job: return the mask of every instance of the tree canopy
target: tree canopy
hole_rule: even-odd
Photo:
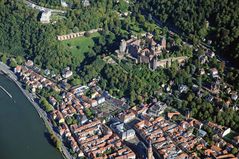
[[[214,47],[220,51],[224,56],[228,57],[228,55],[234,59],[239,60],[239,9],[237,6],[239,6],[239,1],[235,0],[231,1],[227,0],[220,1],[210,0],[175,0],[171,1],[165,0],[140,0],[140,8],[144,11],[153,15],[163,23],[167,25],[175,31],[182,35],[186,35],[190,39],[195,41],[195,38],[201,40],[205,38],[212,40]]]

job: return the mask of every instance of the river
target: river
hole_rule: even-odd
[[[10,80],[4,76],[0,74],[0,86],[4,87],[12,96],[12,98],[5,92],[0,88],[0,159],[63,159],[61,153],[58,151],[50,144],[45,136],[46,129],[44,123],[38,115],[34,108],[14,82]]]

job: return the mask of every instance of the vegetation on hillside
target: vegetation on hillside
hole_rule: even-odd
[[[37,10],[33,10],[24,4],[16,0],[8,1],[10,0],[0,0],[0,51],[4,53],[10,54],[15,56],[18,55],[34,60],[35,64],[39,65],[40,67],[45,68],[51,69],[57,72],[61,69],[67,66],[71,66],[75,69],[80,63],[76,57],[72,57],[69,50],[56,39],[57,35],[67,34],[73,32],[83,31],[103,27],[104,23],[109,21],[111,27],[120,24],[115,22],[116,16],[115,18],[110,10],[113,8],[112,0],[109,4],[108,0],[92,3],[91,8],[84,8],[80,6],[75,6],[75,9],[70,10],[66,15],[66,19],[62,19],[57,22],[57,25],[44,25],[39,22],[39,18],[40,14]]]
[[[239,7],[239,1],[235,0],[231,1],[227,0],[220,1],[210,0],[178,0],[174,1],[162,0],[139,0],[140,4],[139,8],[149,13],[149,17],[155,16],[157,18],[161,20],[165,24],[177,28],[181,34],[189,37],[189,39],[196,43],[200,40],[207,39],[211,39],[215,48],[219,50],[223,55],[232,57],[233,58],[239,60]]]
[[[39,5],[48,6],[60,6],[61,4],[61,0],[32,0],[32,2],[34,2]]]
[[[173,26],[183,35],[187,36],[193,43],[197,44],[199,40],[205,38],[213,40],[213,46],[225,54],[237,58],[239,47],[238,37],[239,33],[238,26],[238,14],[237,1],[233,4],[228,1],[198,0],[189,1],[187,0],[171,1],[165,0],[141,0],[133,6],[126,6],[122,1],[118,4],[111,0],[91,0],[91,6],[86,8],[80,5],[79,1],[74,3],[72,7],[67,11],[66,18],[60,20],[55,24],[44,25],[39,22],[39,12],[31,9],[20,2],[16,0],[0,0],[0,52],[4,53],[0,59],[7,64],[7,56],[12,55],[18,57],[23,57],[34,60],[35,64],[44,69],[47,68],[57,73],[64,67],[70,66],[74,73],[74,77],[69,82],[74,85],[81,84],[85,84],[94,78],[101,77],[100,86],[111,94],[120,98],[124,96],[131,106],[143,103],[150,103],[152,99],[157,98],[178,109],[183,113],[189,109],[191,110],[192,116],[201,120],[207,120],[216,122],[222,125],[233,127],[235,130],[239,130],[239,118],[236,111],[229,109],[223,111],[209,102],[192,91],[186,93],[180,94],[177,88],[173,88],[172,97],[164,95],[165,89],[162,85],[168,85],[172,82],[177,86],[184,84],[191,88],[195,82],[201,87],[203,82],[213,81],[205,76],[201,77],[195,76],[196,70],[202,66],[197,62],[199,54],[195,54],[182,69],[174,62],[171,68],[162,69],[158,69],[153,72],[148,69],[146,65],[132,65],[127,61],[118,62],[112,55],[119,45],[121,39],[129,39],[132,34],[139,35],[144,32],[153,32],[156,40],[160,38],[160,35],[167,35],[167,31],[165,28],[159,29],[152,21],[154,15],[166,24]],[[85,45],[78,39],[74,39],[70,41],[60,42],[55,39],[57,35],[67,34],[73,32],[84,31],[103,27],[103,31],[94,38],[90,48],[85,47],[90,43],[84,39]],[[233,84],[235,88],[239,88],[238,82],[239,80],[238,71],[233,69],[229,70],[223,72],[221,66],[215,58],[204,68],[207,69],[215,67],[219,69],[221,74],[225,73],[224,81]],[[40,101],[46,111],[51,113],[52,107],[43,97]],[[192,55],[192,50],[187,48],[180,47],[179,52],[183,55]],[[102,59],[106,56],[109,56],[117,62],[114,64],[109,64]],[[132,14],[127,17],[120,17],[118,13],[127,11],[128,7]],[[47,90],[43,90],[39,93],[45,97],[56,94]],[[21,62],[12,58],[9,60],[12,67]],[[53,1],[39,0],[39,3],[46,3],[54,6]],[[179,47],[181,44],[181,40],[178,36],[175,42]],[[148,12],[147,17],[143,16],[144,12]],[[218,103],[219,107],[225,103]],[[91,112],[87,111],[89,116],[91,116]],[[79,56],[85,53],[85,57]],[[66,46],[61,44],[66,42]]]
[[[77,58],[79,63],[80,63],[84,60],[85,56],[85,54],[87,54],[92,51],[92,49],[95,43],[94,40],[98,37],[100,36],[98,32],[92,34],[88,37],[81,37],[65,41],[61,42],[71,54],[75,58]]]

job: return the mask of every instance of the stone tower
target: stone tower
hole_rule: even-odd
[[[152,71],[153,69],[153,71],[157,69],[157,58],[155,55],[150,61],[148,66]]]
[[[120,46],[119,49],[120,53],[125,53],[126,52],[127,42],[125,40],[121,40]]]

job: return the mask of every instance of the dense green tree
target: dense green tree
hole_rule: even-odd
[[[24,61],[23,57],[19,56],[17,56],[16,59],[16,61],[18,65],[22,65]]]
[[[91,109],[87,108],[84,109],[84,110],[86,114],[87,117],[89,118],[93,118],[93,113]]]
[[[119,5],[118,3],[119,9],[121,12],[125,12],[129,10],[128,9],[129,6],[125,0],[119,0]]]
[[[41,97],[40,101],[39,101],[41,105],[42,105],[44,110],[47,112],[52,112],[54,110],[53,106],[49,104],[49,102],[45,99],[47,98]]]
[[[54,145],[55,147],[56,145],[56,148],[60,151],[61,151],[62,143],[54,133],[55,132],[51,132],[50,135],[50,137]]]
[[[74,86],[81,84],[81,80],[78,78],[74,78],[73,81],[72,79],[70,83]]]
[[[11,58],[10,61],[9,67],[10,65],[10,67],[15,68],[17,65],[16,59],[15,58]]]
[[[135,11],[139,11],[139,7],[143,13],[147,12],[168,26],[174,31],[175,31],[181,35],[185,35],[195,44],[204,39],[211,39],[215,48],[219,49],[222,54],[227,58],[229,54],[233,59],[239,60],[239,19],[237,18],[239,15],[239,10],[237,6],[239,5],[239,1],[227,1],[201,0],[179,0],[175,1],[161,0],[141,0],[134,6],[136,7]]]
[[[232,154],[236,155],[238,151],[238,149],[234,147],[231,152]]]
[[[3,54],[1,57],[1,61],[6,64],[7,62],[7,58],[6,54]]]
[[[66,119],[66,123],[69,125],[70,125],[74,122],[73,121],[72,117],[67,117]]]
[[[90,7],[83,7],[80,2],[72,1],[71,7],[64,16],[67,17],[58,20],[56,25],[44,25],[38,22],[39,18],[39,13],[17,0],[10,1],[6,0],[2,0],[0,7],[0,51],[16,56],[26,57],[34,60],[37,65],[41,67],[56,70],[62,69],[67,66],[72,66],[72,68],[77,68],[80,64],[69,52],[56,38],[57,35],[66,34],[73,32],[95,29],[103,26],[104,23],[113,22],[114,30],[120,30],[121,23],[113,11],[114,6],[118,4],[113,3],[110,5],[107,0],[97,1],[91,1]],[[60,1],[46,0],[35,0],[35,2],[44,5],[54,6],[61,3]],[[114,34],[110,33],[107,39],[107,43],[112,43],[115,38]],[[105,35],[99,38],[100,45],[106,45]],[[21,63],[18,59],[16,63]]]
[[[61,1],[59,0],[31,0],[34,2],[40,5],[47,6],[60,6],[61,5]]]

